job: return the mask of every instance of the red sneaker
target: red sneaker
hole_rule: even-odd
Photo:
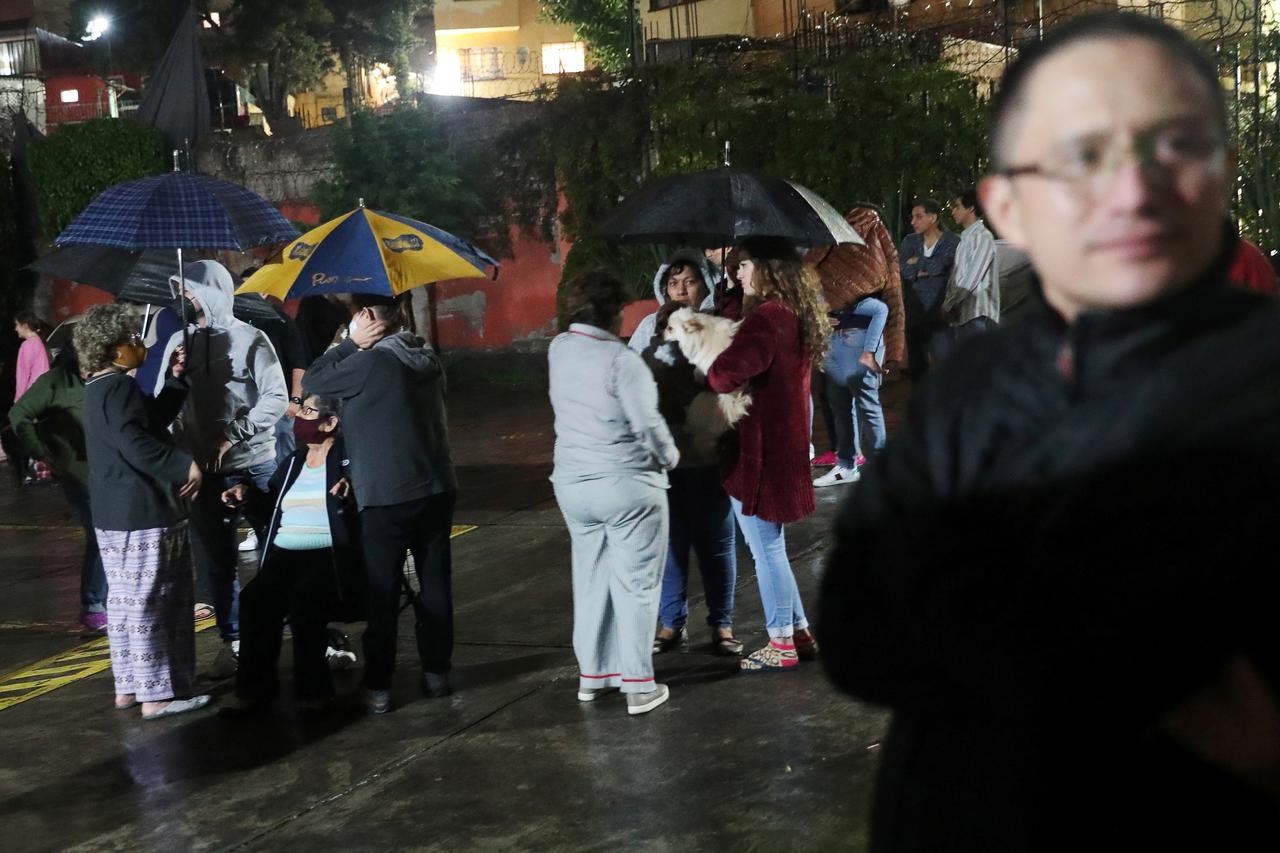
[[[833,466],[838,464],[838,459],[835,451],[829,451],[814,458],[811,462],[812,466],[816,467]]]

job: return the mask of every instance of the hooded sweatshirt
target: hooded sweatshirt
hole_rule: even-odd
[[[208,325],[192,327],[186,373],[191,389],[173,432],[178,444],[205,467],[212,461],[218,445],[224,438],[233,443],[222,459],[222,470],[239,470],[275,460],[274,428],[288,407],[288,394],[276,353],[265,333],[233,317],[233,282],[230,273],[216,261],[198,261],[185,267],[185,285],[202,307]],[[168,340],[162,364],[167,365],[174,349],[183,343],[181,330]],[[176,275],[170,284],[177,285]]]
[[[351,472],[351,482],[359,507],[399,505],[457,489],[450,449],[445,402],[446,379],[437,355],[422,339],[407,331],[385,337],[368,350],[360,350],[350,338],[318,357],[303,379],[307,394],[338,396],[344,403],[341,416]]]
[[[692,249],[679,249],[672,253],[659,268],[653,280],[653,287],[656,298],[660,306],[668,301],[666,284],[667,272],[674,263],[683,263],[693,265],[699,269],[708,293],[697,310],[704,311],[714,311],[717,296],[723,277],[722,272],[711,264],[700,251]],[[637,352],[644,352],[652,341],[655,332],[657,311],[642,319],[628,342],[628,346]]]

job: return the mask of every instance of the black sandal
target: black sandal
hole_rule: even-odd
[[[739,657],[743,654],[744,646],[743,642],[735,637],[731,635],[729,636],[714,636],[712,645],[715,649],[717,654],[724,656],[732,656]]]
[[[675,634],[670,637],[665,637],[655,636],[653,647],[653,654],[660,654],[674,651],[683,645],[687,644],[688,638],[687,630],[682,627]]]

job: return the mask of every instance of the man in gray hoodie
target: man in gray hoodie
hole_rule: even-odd
[[[194,324],[188,349],[186,374],[191,387],[174,429],[176,443],[193,457],[206,473],[202,488],[191,507],[191,537],[193,558],[198,571],[209,581],[220,635],[226,645],[210,673],[216,676],[233,675],[239,640],[239,586],[236,572],[238,557],[234,520],[236,512],[223,504],[221,494],[238,483],[251,482],[264,491],[275,468],[275,426],[288,407],[288,394],[276,353],[265,333],[233,317],[233,279],[225,267],[212,260],[201,260],[186,266],[183,286]],[[168,341],[164,357],[167,361],[184,336],[179,330]],[[178,286],[176,275],[170,284]]]
[[[337,396],[344,401],[342,414],[352,487],[360,510],[361,530],[369,584],[364,683],[370,712],[380,714],[391,709],[390,685],[395,662],[402,574],[406,549],[413,553],[420,589],[413,599],[423,692],[430,698],[452,693],[449,675],[453,643],[453,617],[450,537],[457,486],[450,450],[445,403],[445,376],[437,354],[421,338],[404,330],[401,306],[389,297],[354,295],[355,312],[348,339],[316,359],[304,377],[305,393]]]

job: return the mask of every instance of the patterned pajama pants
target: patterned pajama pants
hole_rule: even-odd
[[[109,643],[116,694],[134,694],[139,702],[156,702],[191,696],[194,676],[193,578],[186,521],[170,527],[133,531],[96,530],[108,584],[107,610]]]

